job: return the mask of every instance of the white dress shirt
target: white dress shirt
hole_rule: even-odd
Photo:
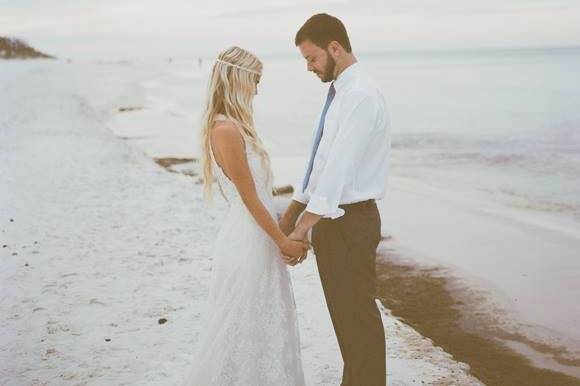
[[[323,135],[318,147],[308,185],[302,193],[302,178],[297,184],[292,199],[307,205],[305,211],[334,219],[343,215],[345,210],[337,206],[372,199],[381,199],[385,195],[389,163],[388,157],[390,148],[390,121],[384,98],[375,81],[364,70],[357,61],[345,69],[334,82],[336,94],[326,114]],[[318,120],[315,126],[315,133],[318,126]]]

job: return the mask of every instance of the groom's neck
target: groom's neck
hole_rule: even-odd
[[[351,65],[357,62],[357,60],[353,53],[348,53],[343,56],[344,57],[336,61],[334,80],[336,80],[341,73],[347,68]]]

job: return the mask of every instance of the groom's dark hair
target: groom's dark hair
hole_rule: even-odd
[[[314,44],[319,47],[326,50],[331,41],[336,41],[350,54],[352,50],[347,32],[343,23],[337,18],[325,13],[320,13],[310,17],[299,30],[295,37],[295,45],[297,46],[308,39]]]

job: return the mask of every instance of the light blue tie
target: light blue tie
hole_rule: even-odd
[[[322,137],[323,133],[325,118],[328,109],[335,95],[334,81],[332,82],[329,89],[325,105],[322,112],[313,146],[311,153],[307,172],[304,178],[302,192],[304,192],[308,184],[312,170],[315,156],[320,142]]]

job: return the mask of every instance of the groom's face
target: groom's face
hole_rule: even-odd
[[[334,78],[334,73],[336,64],[333,58],[328,51],[316,45],[309,40],[306,40],[298,46],[302,55],[307,60],[307,70],[315,73],[320,78],[322,82],[331,82]]]

